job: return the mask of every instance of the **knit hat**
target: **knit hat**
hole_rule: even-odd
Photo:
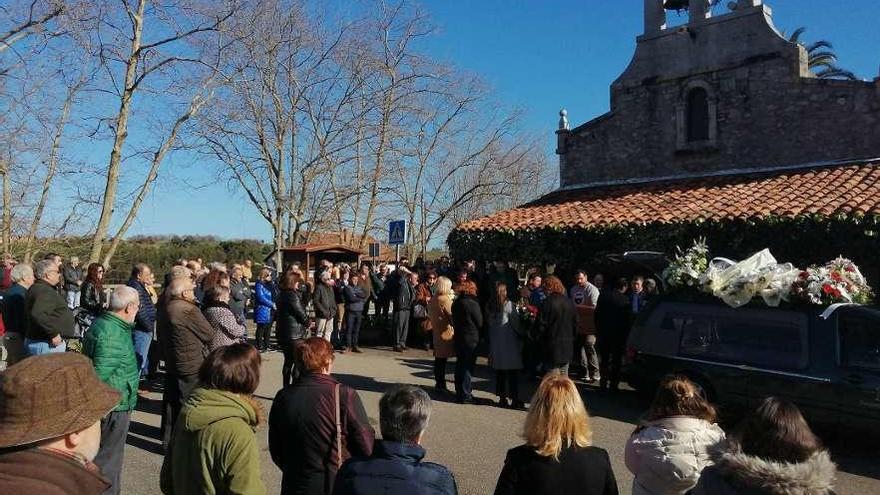
[[[119,402],[121,394],[100,380],[88,358],[77,353],[67,352],[33,356],[15,364],[0,374],[0,448],[24,445],[55,438],[87,428],[111,411]]]

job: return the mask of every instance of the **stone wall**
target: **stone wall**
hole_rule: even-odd
[[[772,26],[769,9],[761,4],[713,19],[706,19],[639,37],[636,53],[629,67],[612,86],[611,112],[569,131],[559,130],[560,184],[564,187],[633,180],[647,180],[665,177],[853,159],[880,157],[880,79],[872,82],[820,80],[810,76],[803,48],[782,38]],[[710,94],[712,137],[709,141],[689,143],[682,137],[685,130],[685,101],[688,90],[699,85]]]

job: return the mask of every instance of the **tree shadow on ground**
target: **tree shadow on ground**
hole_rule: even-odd
[[[616,392],[601,391],[596,384],[586,384],[579,381],[575,381],[590,415],[631,423],[636,423],[649,404],[635,391],[623,389]],[[481,358],[474,370],[473,390],[492,394],[496,394],[495,371]],[[414,370],[412,376],[433,380],[433,358],[412,358],[408,357],[399,360],[406,366]],[[519,378],[519,395],[522,400],[529,403],[540,382],[540,378],[534,377],[523,371]],[[447,364],[446,375],[447,386],[452,390],[454,382],[453,378],[455,363],[454,357]],[[454,395],[432,394],[437,395],[440,400],[454,401]],[[423,387],[432,392],[432,388]]]
[[[131,421],[129,427],[129,432],[126,439],[126,444],[146,451],[154,454],[163,455],[164,452],[161,440],[161,432],[160,428],[142,423],[137,421]]]
[[[148,439],[135,436],[129,433],[126,439],[126,444],[154,454],[161,455],[165,454],[161,443]],[[132,422],[132,426],[139,423]]]
[[[150,397],[139,396],[136,405],[135,410],[149,414],[162,415],[162,398],[157,399],[149,398]]]

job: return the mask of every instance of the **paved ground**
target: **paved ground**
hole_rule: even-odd
[[[434,414],[424,444],[428,451],[428,459],[448,466],[455,474],[461,495],[491,494],[507,450],[521,442],[518,437],[525,413],[486,406],[466,406],[435,400]],[[379,349],[369,349],[362,355],[347,354],[336,357],[334,376],[358,390],[374,426],[378,430],[378,399],[387,385],[393,382],[432,386],[432,360],[425,351],[410,351],[402,355]],[[602,395],[590,386],[582,386],[583,396],[593,418],[594,444],[609,451],[621,493],[630,494],[631,476],[623,464],[623,447],[645,405],[631,392],[623,391],[614,396]],[[151,495],[159,493],[158,480],[162,459],[159,438],[159,418],[160,394],[152,393],[148,400],[142,400],[134,415],[126,453],[122,493],[129,495]],[[837,486],[838,495],[862,495],[880,493],[880,465],[875,442],[861,447],[862,442],[843,439],[831,443],[835,459],[842,467]],[[257,394],[267,411],[280,383],[281,353],[264,354],[263,379]],[[261,449],[264,480],[271,495],[280,492],[280,473],[271,461],[268,452],[267,427],[257,431]],[[475,385],[477,397],[493,398],[490,372],[481,360]]]

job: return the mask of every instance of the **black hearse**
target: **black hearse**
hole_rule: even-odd
[[[661,299],[648,306],[637,319],[630,334],[624,377],[635,389],[651,394],[661,377],[669,373],[682,373],[695,381],[710,399],[734,411],[755,407],[763,398],[772,395],[788,399],[796,403],[810,420],[820,423],[875,430],[880,424],[880,308],[871,306],[844,305],[833,308],[775,308],[748,306],[734,309],[714,301],[685,302]]]

